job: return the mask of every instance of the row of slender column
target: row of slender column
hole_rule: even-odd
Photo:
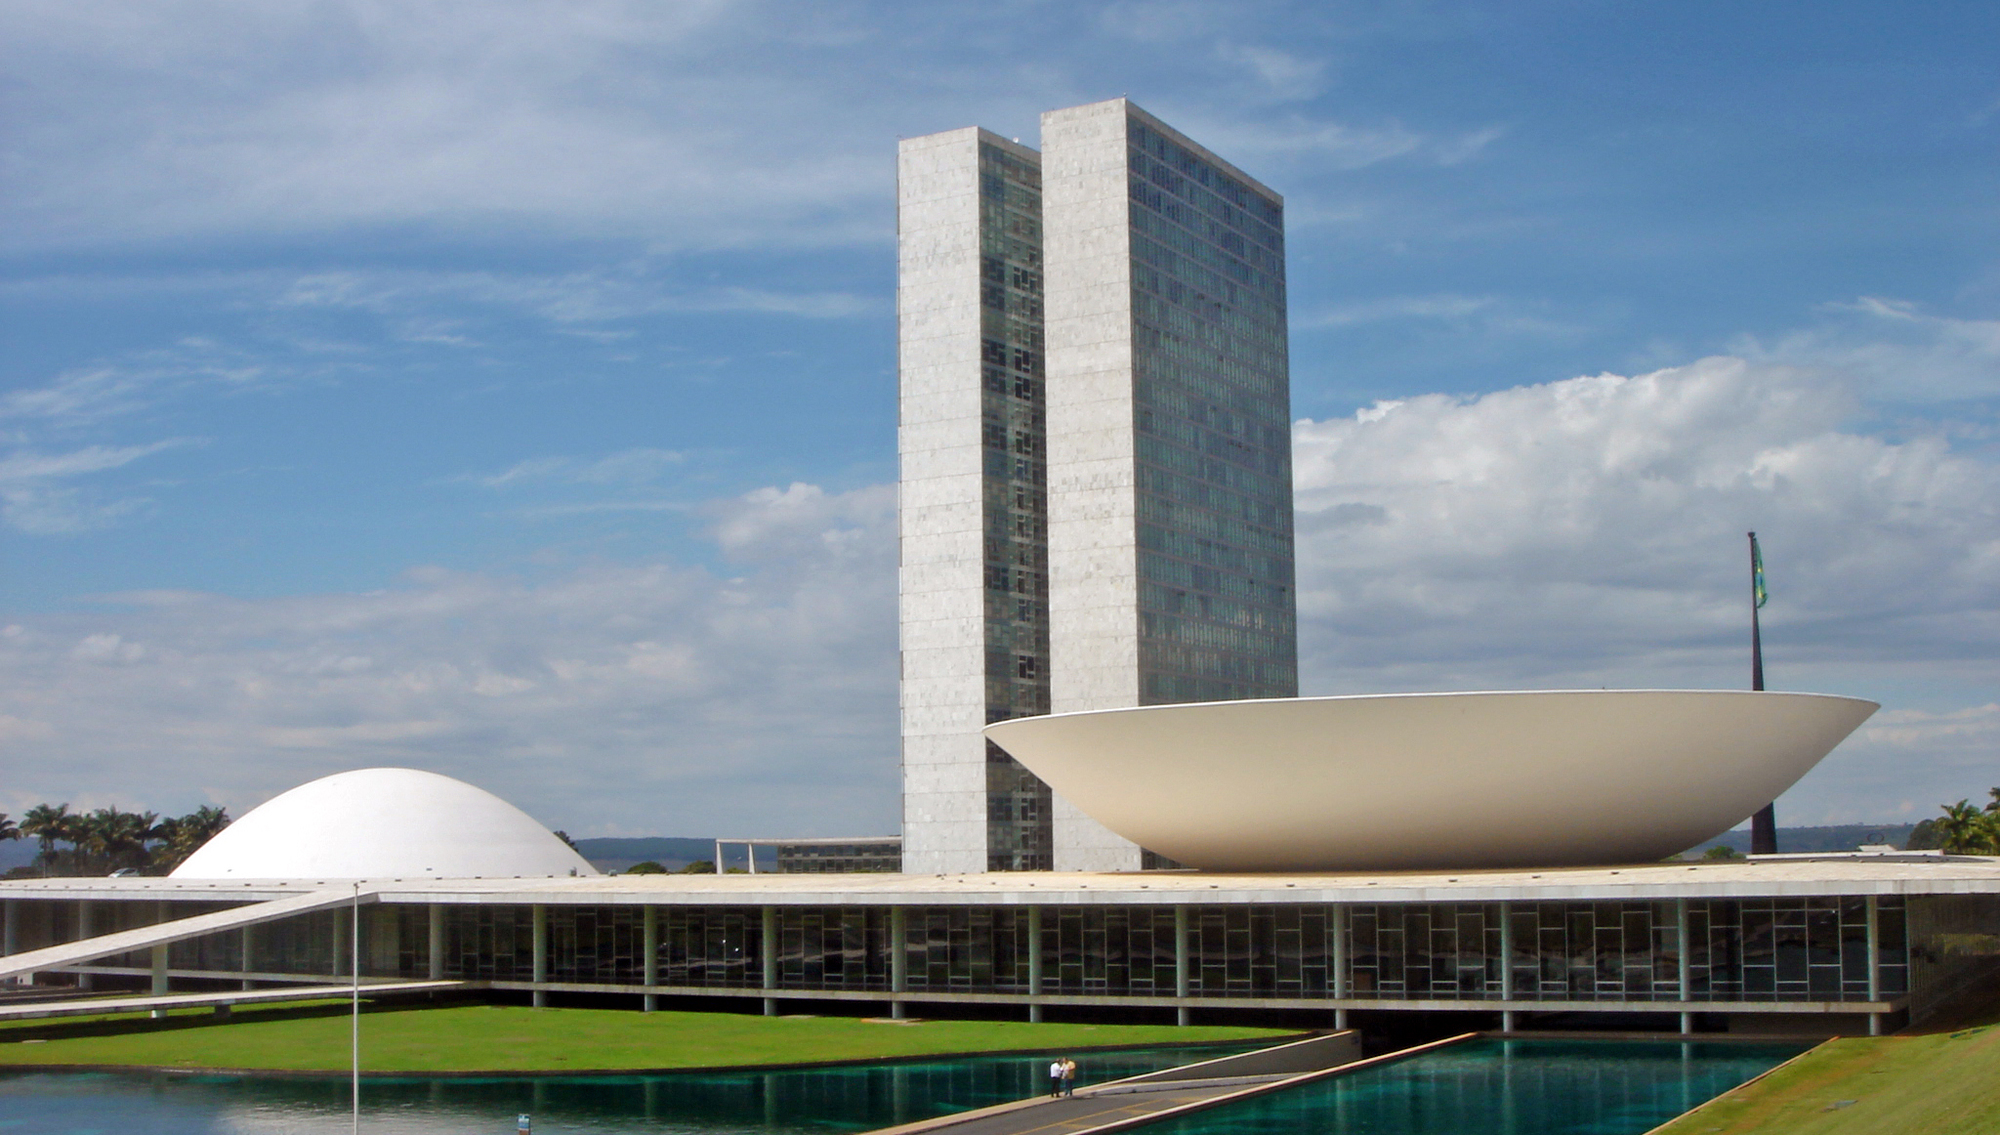
[[[779,960],[778,908],[767,905],[761,909],[760,966],[764,1015],[776,1015]],[[548,983],[548,934],[546,906],[534,905],[531,918],[531,981],[538,987]],[[642,912],[642,984],[649,989],[658,985],[658,909],[647,905]],[[1032,996],[1040,994],[1043,983],[1043,966],[1040,948],[1041,908],[1031,906],[1027,912],[1029,940],[1038,946],[1030,951],[1028,984]],[[443,977],[443,906],[434,903],[430,908],[430,975],[434,980]],[[1177,996],[1187,997],[1187,907],[1176,907]],[[899,948],[891,950],[890,993],[908,993],[907,951]],[[890,940],[899,944],[907,938],[907,908],[890,907]],[[891,1016],[901,1019],[906,1012],[902,998],[892,999]],[[531,995],[534,1007],[546,1006],[546,991],[537,987]],[[1041,1006],[1038,999],[1029,1002],[1029,1020],[1041,1020]],[[657,1009],[657,995],[644,993],[644,1011]],[[1187,1024],[1187,1009],[1180,1009],[1181,1024]]]
[[[776,1014],[779,955],[778,908],[769,905],[761,909],[760,964],[765,1015]],[[1191,908],[1178,904],[1174,909],[1175,997],[1184,1003],[1177,1007],[1178,1023],[1189,1024]],[[891,970],[892,1015],[900,1018],[906,1013],[901,995],[908,992],[907,950],[907,907],[890,907]],[[1041,906],[1027,907],[1029,1020],[1041,1020],[1044,985]],[[1333,997],[1344,1001],[1351,996],[1347,954],[1348,910],[1336,905],[1332,939]],[[1678,990],[1682,1003],[1688,1002],[1692,976],[1688,901],[1675,901]],[[1866,897],[1867,1000],[1880,1000],[1879,910],[1875,896]],[[435,981],[445,977],[446,907],[432,903],[428,909],[428,976]],[[1501,1002],[1516,1000],[1511,904],[1500,903]],[[547,907],[532,906],[532,981],[538,987],[547,984],[549,969]],[[643,984],[649,989],[658,985],[658,908],[643,908]],[[19,953],[19,900],[0,900],[0,954]],[[347,910],[335,909],[331,974],[342,977],[349,959]],[[151,992],[164,996],[169,990],[169,946],[151,948]],[[241,929],[241,987],[252,988],[253,926]],[[94,903],[81,901],[78,916],[79,939],[94,934]],[[1502,1010],[1502,1031],[1515,1032],[1516,1010]],[[1694,1032],[1694,1012],[1680,1012],[1680,1032]],[[1335,1009],[1335,1027],[1348,1027],[1348,1009]],[[546,991],[536,987],[532,996],[537,1008],[547,1005]],[[157,903],[156,921],[170,918],[168,902]],[[1871,1036],[1881,1032],[1880,1014],[1870,1014]],[[657,1009],[657,995],[645,994],[646,1011]],[[79,988],[90,989],[90,975],[79,976]]]
[[[150,988],[153,996],[166,996],[169,991],[169,971],[170,945],[164,943],[151,947]],[[155,915],[156,924],[170,920],[168,904],[162,901],[157,904]],[[167,1016],[166,1009],[154,1008],[149,1015],[156,1020]]]

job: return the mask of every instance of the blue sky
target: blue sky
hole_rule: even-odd
[[[895,827],[893,156],[896,138],[977,123],[1033,143],[1040,110],[1127,94],[1287,195],[1306,692],[1529,686],[1741,684],[1741,532],[1766,533],[1772,685],[1875,696],[1885,713],[1786,797],[1788,820],[1909,819],[2000,782],[2000,546],[1994,430],[2000,395],[2000,16],[1987,4],[516,4],[13,3],[0,10],[7,208],[0,216],[0,811],[47,799],[180,810],[215,801],[239,810],[307,777],[363,764],[408,764],[475,779],[574,834],[833,834]]]

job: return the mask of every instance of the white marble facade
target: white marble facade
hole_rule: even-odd
[[[1135,449],[1130,232],[1127,213],[1127,102],[1122,99],[1051,112],[1043,116],[1044,249],[1047,272],[1050,618],[1052,711],[1057,713],[1140,705],[1137,595]],[[1054,798],[1053,861],[1057,870],[1136,870],[1140,850],[1058,796]]]
[[[904,870],[911,873],[978,872],[986,869],[985,685],[981,407],[978,147],[983,131],[970,128],[903,141],[899,149],[898,181],[899,279],[899,617],[900,621]]]

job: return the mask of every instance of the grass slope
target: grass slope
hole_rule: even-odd
[[[2000,1130],[2000,1027],[1990,1026],[1932,1035],[1840,1039],[1822,1045],[1749,1087],[1738,1089],[1660,1129],[1660,1135],[1876,1135],[1986,1135]]]
[[[1075,1048],[1278,1038],[1289,1034],[1273,1029],[967,1021],[879,1022],[839,1017],[765,1017],[740,1014],[454,1005],[364,1010],[361,1026],[363,1070],[389,1072],[656,1069],[805,1063],[1017,1050],[1052,1052]],[[126,1017],[0,1025],[0,1065],[136,1065],[338,1072],[348,1068],[349,1021],[345,1004],[305,1007],[295,1005],[241,1010],[227,1020],[200,1009],[156,1021]]]

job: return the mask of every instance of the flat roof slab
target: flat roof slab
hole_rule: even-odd
[[[2000,859],[1988,857],[1878,858],[1683,862],[1593,868],[1349,874],[1216,874],[1189,872],[1074,873],[649,875],[514,879],[360,879],[363,901],[401,903],[600,905],[1084,905],[1482,902],[1505,901],[1635,901],[1855,895],[2000,894]],[[352,885],[350,880],[199,880],[125,877],[0,881],[0,899],[51,899],[255,902]]]

